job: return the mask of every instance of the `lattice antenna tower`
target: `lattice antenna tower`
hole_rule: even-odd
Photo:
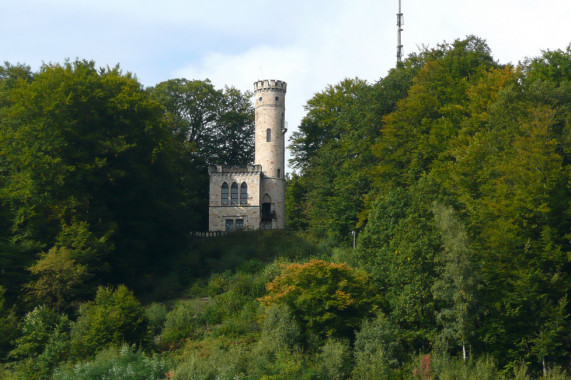
[[[401,37],[401,32],[403,31],[402,27],[404,24],[404,19],[403,14],[401,11],[401,0],[399,0],[399,13],[397,13],[398,40],[397,49],[397,64],[401,62],[402,56],[402,51],[403,47]]]

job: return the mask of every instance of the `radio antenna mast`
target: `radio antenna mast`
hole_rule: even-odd
[[[401,11],[401,0],[399,0],[399,13],[397,13],[397,20],[398,34],[397,55],[397,64],[401,62],[402,54],[402,49],[403,47],[401,39],[402,25],[404,25],[404,19],[403,14]]]

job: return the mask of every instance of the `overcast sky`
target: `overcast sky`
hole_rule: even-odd
[[[98,66],[113,66],[118,63],[126,71],[133,72],[146,87],[168,79],[183,77],[190,79],[209,79],[219,88],[227,85],[251,91],[253,82],[259,79],[279,79],[287,81],[286,116],[289,126],[288,139],[304,114],[303,105],[315,93],[346,78],[358,77],[373,82],[385,76],[396,60],[398,0],[156,0],[0,0],[0,60],[12,63],[26,63],[36,71],[43,62],[63,62],[66,58],[94,60]],[[501,63],[517,63],[525,58],[538,56],[542,50],[564,49],[571,41],[571,0],[432,0],[401,0],[404,19],[403,43],[405,56],[418,50],[421,45],[433,47],[440,42],[448,42],[473,34],[487,40],[495,59]]]

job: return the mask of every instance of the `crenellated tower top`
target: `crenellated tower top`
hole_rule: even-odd
[[[286,93],[287,89],[287,83],[283,81],[279,80],[261,80],[254,82],[254,93],[265,91],[273,91]]]

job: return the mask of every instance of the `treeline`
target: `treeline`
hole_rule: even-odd
[[[290,227],[306,230],[313,237],[332,246],[350,246],[355,230],[357,247],[337,258],[367,271],[386,302],[383,311],[400,332],[399,339],[409,351],[418,352],[443,347],[453,355],[480,357],[489,354],[504,368],[512,368],[522,361],[543,372],[552,363],[568,365],[571,341],[569,293],[570,289],[571,187],[571,49],[544,52],[540,57],[526,60],[516,66],[496,63],[485,41],[473,36],[414,54],[372,86],[358,79],[347,79],[320,92],[306,103],[307,114],[291,139],[292,164],[297,170],[288,183],[286,202]]]

